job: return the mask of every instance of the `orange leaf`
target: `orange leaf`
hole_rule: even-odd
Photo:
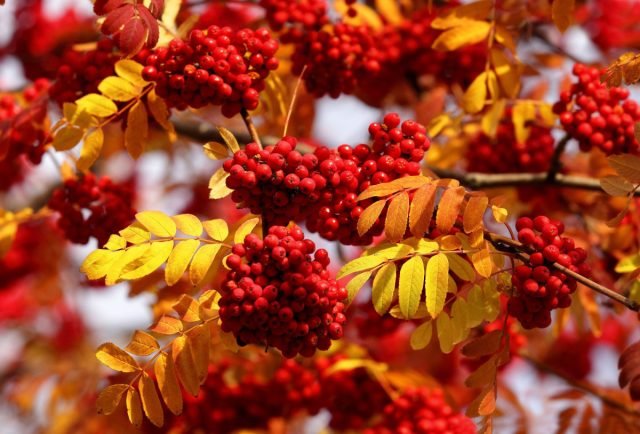
[[[358,220],[357,224],[357,228],[359,235],[363,235],[371,229],[378,219],[386,204],[386,200],[378,200],[369,206],[363,211]]]
[[[409,196],[407,192],[402,192],[392,199],[388,210],[385,222],[385,234],[388,240],[392,242],[400,241],[403,237],[406,230],[409,211]]]
[[[144,150],[148,134],[148,115],[143,102],[139,100],[130,110],[127,117],[127,126],[125,132],[125,146],[130,155],[136,160],[141,155]]]
[[[131,423],[136,427],[140,427],[142,422],[142,408],[139,395],[137,391],[133,387],[129,387],[127,394],[126,400],[126,404],[128,417]]]
[[[200,387],[199,377],[192,352],[190,340],[184,334],[175,339],[172,346],[173,357],[177,368],[177,372],[183,386],[192,396],[197,396],[199,392],[199,385]]]
[[[146,356],[151,354],[160,349],[157,341],[154,337],[147,333],[143,331],[137,330],[132,337],[131,342],[127,345],[126,350],[133,354],[140,356]]]
[[[488,197],[484,196],[473,196],[469,198],[463,216],[463,226],[465,233],[469,233],[481,227],[483,223],[483,217],[488,204]]]
[[[111,369],[121,372],[135,372],[140,369],[137,362],[127,353],[113,343],[108,342],[99,346],[96,352],[96,356],[99,361]]]
[[[182,412],[183,406],[183,401],[176,373],[176,368],[172,358],[168,357],[166,353],[161,353],[154,365],[154,370],[163,401],[164,401],[167,407],[173,414],[178,415]]]
[[[97,412],[100,414],[108,415],[114,412],[118,406],[125,391],[128,391],[129,386],[125,384],[113,384],[102,390],[96,402]]]
[[[477,358],[496,353],[499,348],[502,336],[502,330],[494,330],[468,343],[462,348],[462,352],[466,357]]]
[[[145,413],[149,419],[155,426],[160,427],[164,424],[164,415],[161,403],[154,382],[145,371],[140,378],[138,387],[139,387],[142,404]]]
[[[417,190],[411,202],[409,217],[409,225],[411,232],[415,237],[422,238],[428,230],[432,217],[435,205],[436,194],[437,186],[434,184],[427,184]]]
[[[167,316],[162,316],[159,320],[154,326],[150,328],[151,331],[157,333],[167,335],[171,335],[179,333],[183,330],[183,323],[178,319],[173,317]]]
[[[443,233],[448,233],[454,225],[460,212],[465,193],[464,188],[460,187],[454,188],[446,189],[440,200],[436,217],[436,224],[438,229]]]

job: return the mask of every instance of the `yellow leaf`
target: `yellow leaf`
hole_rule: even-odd
[[[500,84],[500,85],[507,97],[512,98],[516,98],[520,88],[521,83],[520,74],[520,67],[516,64],[512,63],[502,50],[495,48],[493,48],[490,53],[491,63],[496,73],[490,72],[493,74],[491,86],[496,88],[496,74]],[[492,90],[496,99],[499,92],[497,89]]]
[[[628,195],[634,188],[632,184],[621,176],[610,175],[604,177],[600,179],[600,185],[603,190],[608,194],[615,197],[624,197]]]
[[[116,260],[110,262],[109,268],[106,270],[105,284],[109,286],[117,283],[126,267],[133,263],[133,267],[138,264],[136,261],[145,255],[150,248],[150,245],[137,245],[126,250],[123,254],[118,256]]]
[[[440,235],[436,240],[440,250],[449,251],[462,249],[462,242],[457,236],[453,235]],[[436,246],[436,250],[438,249]]]
[[[139,63],[129,59],[124,59],[116,62],[115,67],[115,71],[118,76],[124,79],[133,85],[139,87],[144,87],[149,83],[142,78],[143,65],[139,64]]]
[[[483,196],[473,196],[469,198],[463,216],[463,227],[465,232],[468,233],[472,232],[483,226],[483,217],[489,201],[487,196],[481,195]]]
[[[114,115],[118,110],[116,104],[107,97],[94,93],[90,93],[75,101],[79,110],[84,111],[92,115],[104,118]]]
[[[496,221],[500,223],[504,223],[507,221],[508,215],[508,210],[504,208],[496,206],[497,205],[492,205],[491,209],[493,217]]]
[[[402,267],[400,271],[399,288],[399,303],[401,312],[406,319],[411,319],[417,312],[424,286],[425,266],[422,258],[418,256],[414,256],[407,261]]]
[[[173,126],[169,120],[170,112],[166,104],[163,99],[158,97],[154,90],[151,90],[147,95],[147,106],[149,110],[155,121],[167,131],[173,131]]]
[[[334,9],[340,14],[343,21],[350,25],[364,25],[368,26],[373,30],[379,30],[383,27],[383,23],[378,13],[365,4],[356,2],[350,6],[357,11],[355,17],[348,17],[347,12],[348,8],[346,4],[343,0],[335,0],[333,3]]]
[[[163,352],[159,356],[154,365],[154,370],[161,395],[167,407],[173,414],[178,415],[182,413],[183,405],[182,393],[181,393],[177,378],[175,365],[173,359]]]
[[[128,417],[131,423],[136,427],[140,427],[142,423],[142,408],[139,395],[137,391],[133,387],[129,387],[127,392],[126,403]]]
[[[81,266],[80,271],[86,274],[88,279],[93,280],[99,279],[105,276],[114,263],[122,256],[124,255],[124,251],[114,252],[106,250],[97,250],[89,254]]]
[[[229,157],[229,153],[227,148],[223,145],[217,142],[207,142],[203,147],[204,152],[206,156],[213,160],[220,160],[225,159]]]
[[[620,273],[629,273],[634,271],[640,267],[640,253],[628,256],[619,261],[615,267],[615,272]]]
[[[203,229],[203,225],[201,221],[195,216],[191,214],[182,214],[171,217],[176,224],[178,230],[185,234],[190,236],[199,237],[202,233]]]
[[[240,150],[240,147],[235,137],[232,132],[227,129],[223,127],[218,127],[217,129],[227,146],[233,154]]]
[[[461,206],[465,195],[465,189],[461,187],[451,188],[445,190],[440,200],[436,217],[436,226],[441,232],[446,234],[452,229],[461,210]]]
[[[494,71],[487,71],[487,80],[486,82],[488,91],[492,102],[496,102],[501,96],[500,87],[498,83],[498,79]]]
[[[517,143],[525,143],[528,137],[530,129],[527,125],[527,121],[531,120],[535,118],[535,109],[530,103],[521,101],[512,108],[512,119]]]
[[[78,169],[82,171],[86,171],[95,163],[101,152],[104,141],[104,133],[102,128],[97,128],[85,138],[79,159],[76,164]]]
[[[148,126],[148,115],[144,104],[142,101],[138,101],[129,111],[127,118],[127,126],[125,132],[125,146],[129,154],[136,160],[144,151],[149,131]]]
[[[488,278],[490,277],[493,269],[493,263],[491,259],[490,251],[486,248],[483,248],[478,251],[471,254],[470,258],[476,270],[480,276]]]
[[[440,345],[441,351],[446,354],[450,353],[453,349],[454,343],[453,344],[454,332],[451,320],[447,313],[443,313],[436,319],[437,333]]]
[[[375,8],[382,17],[388,22],[393,25],[398,25],[402,23],[404,19],[402,12],[400,9],[396,0],[375,0]]]
[[[131,100],[139,95],[142,89],[134,85],[127,80],[114,76],[109,76],[102,80],[97,89],[106,97],[114,101],[126,102]]]
[[[392,199],[390,203],[385,221],[385,234],[388,240],[392,242],[400,241],[403,238],[406,231],[409,212],[409,196],[407,192],[402,192]]]
[[[179,319],[169,316],[164,315],[160,318],[156,324],[149,329],[151,331],[159,334],[168,335],[172,335],[180,333],[183,329],[183,323]]]
[[[194,396],[198,395],[200,383],[191,348],[191,343],[184,334],[175,339],[172,344],[172,351],[177,370],[178,376],[182,384],[187,392]]]
[[[113,384],[102,390],[96,401],[97,412],[100,414],[108,415],[113,413],[117,408],[125,391],[129,390],[129,386],[125,384]]]
[[[121,372],[137,372],[140,368],[137,362],[126,352],[111,342],[107,342],[99,346],[96,352],[96,357],[101,363],[114,370]]]
[[[427,309],[432,318],[436,318],[443,309],[448,286],[449,261],[446,254],[442,253],[438,253],[427,261],[425,278],[426,298],[426,303]]]
[[[426,184],[418,189],[415,193],[410,205],[409,220],[409,227],[413,235],[418,238],[422,238],[428,230],[432,217],[435,205],[436,195],[437,188],[435,184]]]
[[[351,261],[346,264],[342,267],[338,273],[336,278],[340,279],[350,274],[356,273],[372,269],[380,265],[386,261],[384,257],[377,255],[370,255],[368,256],[362,256]]]
[[[372,273],[371,271],[367,271],[353,277],[346,286],[346,289],[348,293],[348,303],[351,303],[354,299],[359,291],[362,287],[369,279]]]
[[[188,339],[189,339],[195,367],[198,377],[199,384],[202,384],[205,380],[208,373],[209,355],[211,344],[211,336],[209,324],[202,324],[188,331]]]
[[[187,268],[194,254],[200,245],[198,240],[192,239],[194,240],[187,240],[179,242],[175,247],[169,256],[165,272],[165,280],[168,286],[173,286],[181,279]]]
[[[487,135],[491,137],[495,137],[497,128],[501,119],[503,115],[506,104],[506,99],[500,99],[494,103],[482,118],[481,125],[483,132]]]
[[[488,37],[491,26],[488,22],[482,21],[468,20],[463,25],[449,29],[438,36],[432,45],[433,49],[444,51],[453,51],[464,46],[477,43],[484,40]]]
[[[235,337],[232,333],[228,332],[221,332],[220,335],[220,339],[226,349],[234,353],[238,352],[240,348]]]
[[[64,151],[69,150],[76,146],[80,141],[84,134],[84,130],[70,125],[64,127],[58,131],[57,131],[53,140],[52,145],[56,150],[60,151]]]
[[[144,370],[141,377],[140,377],[138,385],[144,411],[148,419],[157,427],[162,427],[164,423],[164,414],[160,400],[154,382]]]
[[[145,254],[131,262],[123,268],[119,279],[132,280],[141,278],[150,274],[161,266],[167,260],[173,249],[174,245],[173,241],[163,241],[161,242],[153,242],[145,253]]]
[[[189,322],[195,322],[201,320],[199,313],[199,303],[194,299],[190,296],[186,294],[182,294],[179,299],[178,302],[173,305],[173,309],[181,316],[182,321]]]
[[[396,285],[397,271],[395,263],[391,262],[381,267],[375,276],[372,285],[372,301],[374,308],[379,315],[384,315],[389,309],[394,297]]]
[[[412,349],[417,350],[423,349],[427,347],[431,340],[433,328],[431,320],[423,323],[414,330],[411,335],[410,340],[410,344]]]
[[[473,281],[475,278],[475,272],[473,268],[470,263],[459,255],[455,254],[449,254],[448,257],[449,262],[449,266],[452,272],[462,280],[467,281]]]
[[[386,200],[378,200],[370,205],[363,211],[358,220],[357,224],[357,228],[359,235],[363,235],[371,229],[378,219],[386,204]]]
[[[212,199],[221,199],[231,194],[233,190],[227,187],[226,182],[227,177],[228,178],[229,174],[221,167],[214,173],[210,179],[209,184],[210,193],[209,197]]]
[[[157,341],[154,337],[144,331],[136,330],[129,344],[127,345],[126,350],[131,353],[140,356],[147,356],[159,350],[160,349],[159,345]]]
[[[454,333],[454,338],[453,340],[454,344],[462,341],[467,338],[470,330],[468,319],[468,309],[466,301],[462,298],[457,298],[451,308],[451,313],[452,325]]]
[[[195,253],[189,269],[189,277],[192,284],[195,285],[199,284],[206,275],[206,274],[213,263],[216,255],[222,246],[219,244],[208,244],[203,246]]]
[[[128,242],[132,244],[141,244],[150,241],[151,235],[149,231],[143,226],[138,222],[136,222],[119,232],[119,234]]]
[[[452,118],[447,114],[443,114],[437,116],[431,120],[427,129],[428,136],[432,138],[437,136],[448,126],[452,124]]]
[[[229,233],[229,229],[227,224],[225,220],[221,219],[214,219],[203,222],[204,228],[211,239],[222,242],[228,237]]]
[[[251,218],[243,222],[236,230],[234,236],[234,243],[238,244],[244,242],[246,236],[250,234],[256,227],[260,221],[260,218],[256,217],[255,218]]]
[[[573,22],[573,17],[575,6],[575,0],[554,0],[551,5],[551,13],[552,19],[557,28],[563,33]]]
[[[486,19],[492,8],[492,2],[489,0],[482,0],[478,1],[459,6],[445,13],[441,16],[435,18],[431,23],[431,27],[435,29],[447,29],[453,27],[465,25],[468,21],[481,20]]]
[[[393,243],[384,243],[369,249],[365,251],[367,255],[374,255],[387,260],[396,260],[405,258],[409,256],[415,250],[414,246],[409,244],[405,242],[397,244]]]
[[[616,171],[620,175],[632,184],[640,184],[640,157],[630,154],[621,154],[619,155],[613,155],[608,157],[607,159],[609,163]]]
[[[487,98],[487,76],[486,72],[482,72],[475,78],[463,96],[462,104],[465,111],[472,114],[479,112],[483,109]]]
[[[177,227],[174,221],[167,215],[159,211],[144,211],[136,214],[135,217],[141,224],[153,234],[159,237],[173,237],[176,235]]]

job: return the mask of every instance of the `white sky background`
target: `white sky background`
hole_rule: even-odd
[[[150,296],[141,296],[131,299],[126,296],[126,286],[121,285],[103,290],[91,290],[76,292],[78,302],[88,324],[96,333],[96,344],[109,340],[126,345],[126,340],[134,328],[146,328],[152,319],[149,310]],[[367,106],[354,97],[344,96],[337,100],[325,98],[318,100],[316,122],[313,134],[316,139],[330,146],[337,146],[343,143],[356,144],[366,141],[368,137],[367,129],[370,122],[381,118],[382,110]],[[543,407],[544,398],[563,388],[562,383],[552,379],[541,380],[532,369],[523,362],[519,362],[510,371],[507,380],[518,396],[522,397],[534,417],[529,422],[530,434],[546,434],[554,432],[556,417],[548,413],[549,407]],[[605,348],[598,348],[592,378],[607,386],[614,386],[617,382],[617,361],[614,355]],[[567,50],[586,61],[596,61],[600,55],[581,29],[571,28],[563,39]],[[162,177],[168,168],[165,155],[151,154],[141,158],[141,177],[146,185],[152,185],[154,178]],[[0,88],[12,88],[22,84],[20,68],[16,61],[0,62]],[[17,0],[7,0],[6,5],[0,8],[0,45],[11,36],[13,29],[12,12]],[[46,8],[53,14],[59,14],[70,5],[90,13],[92,3],[88,0],[46,0]],[[31,432],[29,428],[15,425],[12,417],[0,407],[0,420],[3,434],[25,434]],[[169,212],[176,206],[170,199],[153,196],[146,206]],[[0,337],[0,353],[19,343],[15,336],[10,333]],[[58,175],[50,161],[46,160],[42,169],[45,178],[54,180]],[[84,247],[75,248],[78,266],[84,256],[96,246],[91,244]],[[565,71],[555,71],[548,75],[557,83],[562,74],[571,68],[568,64]],[[509,434],[509,428],[502,427],[498,434]],[[320,431],[309,428],[309,434]],[[550,94],[555,94],[556,90],[552,89]]]

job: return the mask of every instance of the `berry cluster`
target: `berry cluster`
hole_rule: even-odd
[[[431,390],[424,388],[409,388],[401,396],[385,407],[382,420],[373,427],[363,431],[364,434],[476,434],[476,429],[474,423],[462,414],[456,412],[446,403],[442,390],[438,389]]]
[[[402,325],[408,322],[394,317],[387,313],[381,316],[374,309],[372,302],[368,301],[358,305],[356,310],[357,314],[354,318],[353,322],[357,330],[358,336],[362,339],[375,338],[380,338],[394,334]]]
[[[114,66],[121,56],[114,51],[114,43],[109,39],[103,39],[98,42],[95,50],[83,51],[67,50],[64,54],[57,72],[55,81],[49,91],[49,96],[61,106],[66,102],[72,102],[84,95],[97,92],[98,86],[103,79],[114,74]]]
[[[577,140],[582,151],[589,151],[594,147],[601,149],[605,154],[630,153],[640,153],[640,145],[636,140],[634,134],[634,124],[640,120],[640,106],[634,101],[628,100],[629,94],[628,89],[616,87],[607,88],[606,84],[600,82],[601,71],[596,68],[590,67],[580,64],[574,64],[573,73],[578,78],[578,82],[573,84],[570,90],[561,92],[559,101],[554,104],[553,111],[560,116],[560,122],[567,133],[573,138]]]
[[[347,291],[331,278],[328,271],[329,259],[327,251],[323,249],[316,250],[315,242],[304,238],[303,230],[295,225],[289,228],[281,226],[272,226],[263,240],[254,234],[248,234],[243,244],[235,244],[226,262],[230,270],[222,284],[220,304],[221,327],[224,331],[233,333],[240,345],[258,344],[279,349],[287,357],[293,357],[299,353],[306,357],[312,356],[317,349],[324,350],[329,348],[332,340],[341,338],[346,317],[343,313]]]
[[[259,92],[265,88],[265,77],[279,66],[275,54],[279,46],[266,29],[233,31],[230,27],[211,26],[206,30],[193,30],[188,40],[174,39],[167,48],[162,47],[149,52],[145,51],[137,58],[146,65],[142,73],[144,78],[149,81],[156,81],[156,93],[166,100],[169,105],[183,110],[189,107],[200,108],[208,104],[221,105],[223,116],[232,117],[243,109],[252,110],[259,105]]]
[[[508,112],[498,126],[494,139],[481,132],[473,136],[468,144],[466,155],[469,171],[488,173],[535,172],[545,172],[549,169],[549,165],[554,149],[554,139],[549,128],[534,124],[530,125],[529,135],[524,143],[518,142],[515,135],[515,129],[510,114]]]
[[[230,174],[226,181],[227,186],[234,190],[232,197],[233,201],[250,209],[253,213],[262,214],[269,224],[286,225],[290,220],[299,221],[306,220],[308,229],[329,240],[340,240],[343,244],[366,245],[383,231],[382,219],[364,236],[359,236],[356,229],[358,217],[370,202],[357,203],[357,196],[369,186],[420,173],[420,162],[430,145],[424,126],[412,121],[401,121],[397,113],[390,113],[384,117],[383,123],[374,123],[369,126],[372,146],[361,144],[355,147],[344,145],[335,150],[319,146],[313,154],[301,155],[296,149],[296,139],[287,136],[274,145],[261,150],[257,144],[252,143],[224,163],[223,168]]]
[[[54,191],[48,205],[52,209],[61,213],[57,224],[69,241],[79,244],[86,244],[90,237],[95,237],[100,245],[105,244],[111,234],[116,233],[125,227],[133,220],[136,211],[132,207],[134,193],[129,185],[115,183],[105,176],[98,180],[93,174],[86,174],[80,178],[66,180],[63,186]]]
[[[304,31],[318,30],[328,23],[327,9],[327,2],[323,0],[260,0],[259,5],[266,10],[266,19],[271,29],[278,32],[283,30],[287,26],[285,35],[283,35],[283,42],[292,42],[300,39]]]
[[[577,22],[584,21],[583,25],[596,45],[603,51],[611,51],[623,49],[629,50],[640,47],[640,32],[637,25],[640,14],[640,6],[637,2],[626,0],[597,0],[586,3],[576,9]]]
[[[562,272],[553,268],[553,264],[557,263],[575,272],[585,275],[589,273],[589,268],[585,261],[587,255],[584,249],[575,247],[575,242],[570,238],[560,236],[564,230],[563,222],[551,221],[547,216],[539,216],[532,220],[527,217],[519,218],[516,223],[519,241],[531,251],[528,263],[516,267],[512,280],[516,293],[509,299],[508,308],[509,313],[518,319],[524,328],[529,329],[538,327],[543,328],[549,326],[551,322],[551,309],[569,307],[571,303],[570,295],[576,290],[576,281]]]

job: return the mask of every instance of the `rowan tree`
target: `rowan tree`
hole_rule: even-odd
[[[4,332],[0,408],[10,433],[292,433],[439,434],[506,433],[640,433],[640,350],[636,330],[640,308],[640,127],[640,107],[632,93],[640,77],[640,5],[630,0],[484,0],[437,2],[398,0],[262,0],[256,1],[94,0],[85,13],[73,8],[52,13],[41,0],[10,0],[0,11],[13,18],[13,33],[0,49],[3,71],[19,65],[23,78],[0,84],[0,244],[0,326]],[[360,134],[361,143],[321,143],[373,111]],[[362,107],[343,119],[320,123],[320,118],[348,100]],[[150,320],[118,311],[129,303],[143,304]],[[123,323],[113,328],[95,326],[101,318],[116,315]],[[107,302],[91,309],[86,300],[98,296]],[[128,301],[113,302],[124,289]]]

